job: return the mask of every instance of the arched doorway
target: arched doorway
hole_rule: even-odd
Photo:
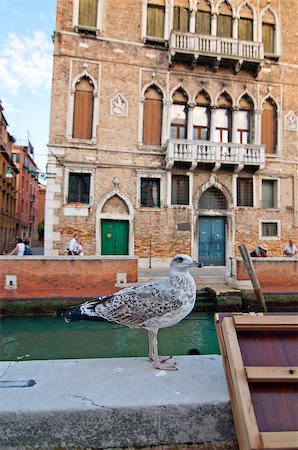
[[[198,256],[200,261],[207,265],[214,265],[218,266],[225,265],[226,257],[226,219],[227,201],[223,193],[218,189],[214,187],[209,187],[202,195],[199,202],[200,213],[198,227]]]

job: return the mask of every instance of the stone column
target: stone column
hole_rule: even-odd
[[[215,13],[213,13],[211,19],[211,36],[216,36],[217,34],[217,14]]]
[[[232,143],[239,143],[238,140],[237,132],[238,120],[238,114],[239,108],[234,108],[232,111],[232,132],[231,139]]]
[[[187,123],[187,140],[193,140],[193,116],[194,106],[193,104],[189,104],[188,106]]]
[[[210,109],[210,141],[214,142],[215,140],[215,119],[216,107],[214,106],[213,105]]]

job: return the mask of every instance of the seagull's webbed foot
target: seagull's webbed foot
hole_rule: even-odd
[[[153,367],[156,369],[163,370],[174,371],[178,370],[178,369],[175,362],[171,362],[168,360],[172,357],[162,357],[157,359],[157,361],[152,363]],[[164,359],[165,358],[167,359]]]

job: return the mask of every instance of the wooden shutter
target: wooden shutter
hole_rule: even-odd
[[[146,92],[145,97],[144,111],[143,134],[143,143],[146,145],[161,145],[161,135],[162,113],[162,98],[161,94],[156,89],[152,88]]]
[[[274,153],[276,145],[276,112],[274,106],[268,101],[264,104],[264,109],[262,115],[262,142],[265,146],[265,153]]]
[[[240,40],[253,41],[253,21],[250,19],[244,18],[240,18],[239,22],[238,39]]]
[[[203,11],[197,11],[196,16],[196,32],[197,34],[206,35],[210,35],[211,33],[211,15],[209,12]]]
[[[165,11],[163,6],[153,5],[148,5],[147,10],[147,36],[152,36],[162,38],[164,37],[164,27]]]
[[[264,23],[262,25],[262,38],[264,45],[264,52],[273,54],[274,52],[274,35],[275,29],[274,24]]]
[[[79,25],[80,25],[92,28],[96,28],[97,24],[97,1],[99,0],[80,0],[79,9]]]
[[[217,20],[217,35],[223,37],[232,37],[232,14],[231,7],[226,3],[222,3]]]
[[[189,19],[190,15],[189,10],[188,8],[175,6],[174,8],[173,29],[174,30],[176,31],[187,32],[189,31]]]
[[[88,140],[92,138],[92,132],[93,110],[93,87],[85,77],[77,84],[76,89],[74,103],[74,109],[73,132],[73,137],[79,139],[86,139]]]

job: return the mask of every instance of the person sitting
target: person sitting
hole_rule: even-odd
[[[250,254],[251,257],[267,257],[268,255],[268,248],[265,244],[261,244],[253,251]]]
[[[284,248],[283,254],[286,256],[293,257],[295,257],[297,252],[297,248],[292,239],[289,239],[289,241],[287,245]]]
[[[25,239],[24,241],[25,247],[24,255],[33,255],[32,251],[31,251],[29,239]]]
[[[24,254],[25,248],[25,244],[24,244],[22,239],[20,238],[16,238],[16,244],[12,251],[8,254],[11,255],[12,255],[16,253],[17,256],[23,256]]]
[[[75,234],[71,240],[70,239],[68,250],[68,255],[79,255],[79,234]]]

